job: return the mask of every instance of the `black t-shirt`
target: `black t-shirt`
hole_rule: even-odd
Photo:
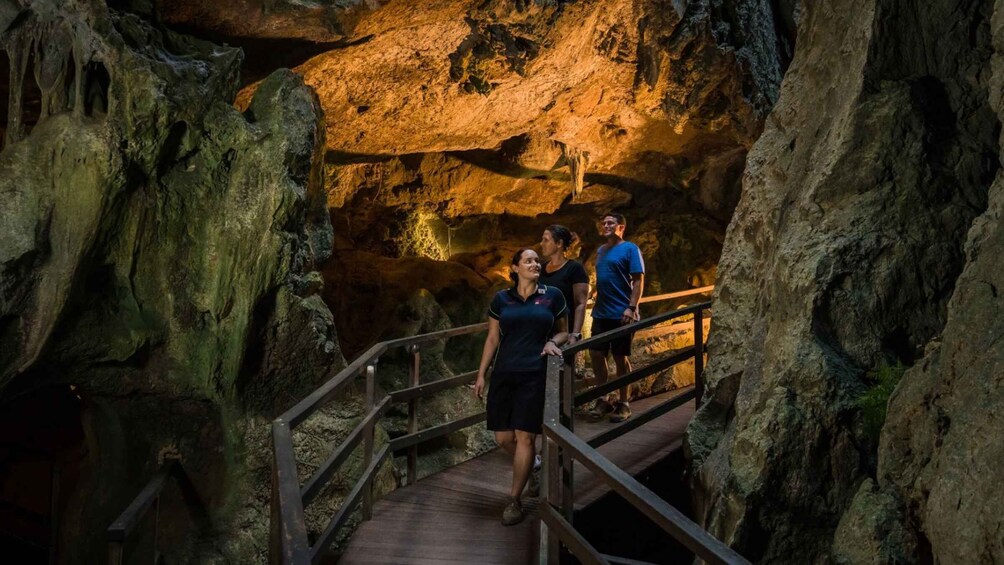
[[[573,288],[574,284],[584,283],[588,284],[589,278],[583,266],[578,261],[567,260],[565,264],[555,272],[548,273],[546,269],[547,265],[542,265],[539,283],[558,288],[565,299],[567,306],[568,331],[573,332],[575,304]]]
[[[546,368],[546,357],[540,355],[546,342],[551,335],[554,324],[566,311],[565,302],[559,289],[539,284],[537,291],[524,300],[515,289],[509,288],[496,293],[489,307],[488,315],[500,322],[501,339],[495,358],[494,371],[519,372],[538,371]]]

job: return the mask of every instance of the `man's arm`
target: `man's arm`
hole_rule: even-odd
[[[634,273],[631,275],[632,283],[632,291],[629,308],[625,310],[622,319],[622,323],[630,323],[640,320],[640,314],[638,309],[638,305],[643,293],[644,281],[644,273]],[[632,306],[636,307],[632,310],[630,307]]]

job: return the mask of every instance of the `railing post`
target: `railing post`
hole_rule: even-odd
[[[281,419],[273,420],[272,428],[273,446],[273,469],[277,503],[273,506],[279,514],[273,521],[277,528],[277,546],[279,550],[276,563],[299,565],[310,562],[310,548],[307,534],[302,500],[298,481],[294,448],[289,423]]]
[[[108,543],[109,565],[122,565],[123,551],[123,546],[122,542],[110,541]]]
[[[154,519],[154,529],[153,552],[153,562],[155,565],[159,563],[160,552],[159,551],[159,515],[161,498],[159,494],[155,500]]]
[[[541,503],[556,506],[560,503],[559,496],[559,465],[557,444],[547,435],[547,427],[559,424],[560,414],[560,374],[562,361],[560,357],[549,357],[546,376],[544,423],[544,455],[542,463],[542,476],[540,498]],[[542,565],[558,565],[560,554],[560,541],[556,533],[550,532],[545,522],[540,520],[540,539],[539,560]]]
[[[371,364],[366,367],[366,386],[365,409],[364,413],[368,414],[374,406],[375,400],[375,366]],[[364,431],[364,455],[362,469],[367,469],[372,461],[374,446],[374,432],[375,420],[369,423]],[[372,517],[372,504],[373,482],[368,480],[368,484],[364,487],[363,492],[362,512],[363,520],[370,520]]]
[[[55,565],[57,562],[58,526],[59,522],[58,511],[60,472],[58,461],[53,460],[52,465],[50,496],[50,521],[51,525],[49,542],[48,561],[49,565]]]
[[[567,360],[563,360],[560,388],[560,398],[561,424],[570,431],[574,432],[574,366]],[[574,506],[574,492],[573,479],[574,459],[567,453],[560,449],[561,475],[561,510],[564,517],[570,524],[573,520]]]
[[[279,500],[279,490],[277,466],[274,457],[271,466],[271,492],[269,534],[269,548],[268,563],[271,565],[278,565],[281,563],[282,549],[280,520],[281,516]],[[118,562],[112,562],[112,565],[119,565],[121,559],[121,555]],[[119,548],[119,554],[121,554],[121,547]]]
[[[704,362],[703,327],[703,309],[698,308],[694,315],[694,360],[695,382],[695,406],[699,408],[701,404],[704,392],[704,376],[703,378]]]
[[[411,355],[410,362],[409,387],[414,387],[420,385],[420,353],[418,345],[414,345],[409,348]],[[408,449],[407,460],[407,484],[414,484],[417,480],[418,444],[412,446]],[[417,433],[418,429],[418,417],[417,413],[419,398],[414,398],[408,401],[408,435]]]

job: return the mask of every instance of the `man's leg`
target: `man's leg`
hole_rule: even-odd
[[[631,416],[631,411],[628,402],[630,385],[626,385],[620,389],[620,400],[616,404],[613,411],[610,416],[610,422],[623,422]],[[631,370],[631,365],[628,356],[614,353],[614,359],[618,378],[628,374]]]
[[[507,430],[503,431],[498,431],[494,432],[496,442],[501,447],[510,455],[514,455],[516,448],[516,437],[513,430]]]
[[[621,355],[614,354],[613,357],[616,368],[616,374],[617,378],[627,375],[632,369],[629,357]],[[625,403],[629,402],[629,391],[630,385],[626,385],[620,389],[620,396],[619,401]]]
[[[606,352],[604,351],[590,350],[591,363],[593,368],[597,386],[607,383],[608,378],[608,369],[606,359]]]
[[[597,386],[605,384],[608,380],[609,376],[608,367],[606,359],[606,351],[590,350],[590,354],[596,380],[595,385]],[[592,419],[600,419],[613,410],[613,406],[605,397],[601,397],[594,402],[588,409],[588,416]]]

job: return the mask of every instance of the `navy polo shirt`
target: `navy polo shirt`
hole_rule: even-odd
[[[552,333],[555,323],[566,310],[565,300],[560,290],[554,287],[539,284],[537,291],[524,300],[514,288],[502,290],[494,295],[487,314],[500,322],[501,339],[495,358],[494,371],[517,372],[540,371],[546,369],[546,357],[541,355],[541,351]]]

